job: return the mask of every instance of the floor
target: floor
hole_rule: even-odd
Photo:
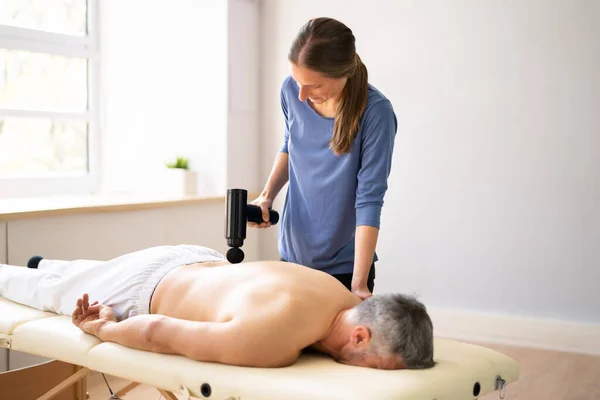
[[[498,345],[485,345],[504,353],[516,359],[520,366],[520,380],[508,386],[504,398],[506,400],[600,400],[600,356],[592,356],[526,348],[520,348]],[[89,388],[90,400],[110,400],[110,393],[102,376],[92,372],[89,376]],[[125,400],[160,400],[164,399],[156,389],[142,385],[135,388],[121,399]],[[128,382],[107,375],[107,381],[114,392],[126,386]],[[479,398],[481,400],[490,400],[499,399],[498,391]]]

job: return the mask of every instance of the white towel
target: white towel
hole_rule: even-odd
[[[44,311],[49,311],[64,315],[71,315],[76,306],[76,302],[84,293],[88,293],[91,301],[97,301],[113,308],[119,321],[135,315],[148,314],[150,310],[150,301],[155,288],[163,277],[172,270],[183,265],[201,262],[226,261],[225,257],[217,251],[202,246],[186,245],[167,246],[154,247],[130,253],[107,261],[85,260],[66,261],[62,260],[42,260],[36,269],[0,264],[0,295],[12,301]]]

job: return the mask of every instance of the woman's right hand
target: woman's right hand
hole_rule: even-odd
[[[272,206],[273,201],[261,195],[254,200],[248,204],[259,206],[261,208],[263,221],[259,224],[249,221],[247,223],[249,227],[258,228],[267,228],[272,225],[269,219],[270,219],[269,210]]]

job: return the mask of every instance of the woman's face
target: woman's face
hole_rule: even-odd
[[[319,73],[309,69],[291,63],[291,75],[299,87],[299,100],[304,102],[308,99],[315,104],[322,104],[330,100],[338,100],[345,85],[348,78],[332,78],[326,77]]]

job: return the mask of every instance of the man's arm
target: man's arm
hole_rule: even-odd
[[[118,322],[107,322],[101,327],[96,336],[103,341],[114,342],[128,347],[152,352],[182,355],[195,360],[202,361],[219,362],[226,353],[227,348],[231,346],[232,334],[232,322],[215,323],[211,322],[203,322],[184,320],[158,315],[140,315]]]
[[[291,325],[282,322],[281,318],[273,317],[268,319],[263,316],[249,319],[235,319],[225,322],[205,322],[184,320],[160,315],[140,315],[118,322],[113,310],[109,307],[97,303],[89,304],[89,296],[85,294],[77,302],[76,307],[72,314],[72,322],[84,332],[93,335],[106,342],[113,342],[132,348],[156,353],[179,354],[194,360],[244,366],[265,367],[279,367],[291,364],[300,354],[296,344],[284,331],[283,327]]]

